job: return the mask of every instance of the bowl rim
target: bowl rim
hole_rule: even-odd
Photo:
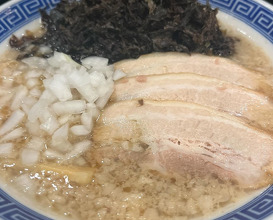
[[[246,17],[242,14],[232,14],[236,18],[241,21],[242,21],[255,30],[263,35],[268,40],[273,44],[273,5],[263,0],[210,0],[210,4],[222,6],[220,10],[228,14],[231,14],[226,8],[225,10],[224,4],[228,5],[229,2],[238,2],[243,1],[249,3],[251,6],[251,3],[255,3],[261,6],[260,8],[272,15],[272,24],[269,33],[259,27],[258,23],[253,22],[253,23],[246,22]],[[233,217],[239,219],[245,219],[250,216],[255,219],[263,219],[267,217],[273,213],[273,205],[270,212],[268,212],[260,218],[256,218],[248,214],[246,211],[249,207],[251,208],[258,202],[265,197],[270,197],[273,203],[273,185],[266,189],[258,196],[253,199],[249,202],[236,209],[235,209],[228,213],[217,218],[217,220],[231,219]],[[24,205],[20,202],[15,199],[7,193],[6,193],[4,189],[0,187],[0,218],[7,219],[2,216],[1,210],[1,204],[2,200],[6,201],[6,200],[17,205],[17,208],[27,211],[34,215],[36,219],[42,219],[44,220],[51,219]],[[11,0],[1,5],[0,6],[0,19],[1,17],[1,13],[7,13],[7,14],[11,12],[10,8],[14,7],[13,6],[22,2],[30,2],[30,0]],[[21,25],[15,27],[11,27],[9,32],[5,36],[6,40],[10,34],[18,30],[22,27],[36,19],[40,17],[39,13],[31,16],[32,17],[27,18],[25,22],[21,23]],[[38,0],[37,2],[45,1],[49,4],[49,8],[46,9],[49,10],[60,0]],[[206,3],[206,0],[198,0],[202,3]],[[0,45],[3,41],[0,38]],[[272,34],[272,36],[269,35]]]

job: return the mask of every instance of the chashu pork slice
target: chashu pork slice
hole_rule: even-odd
[[[161,74],[172,73],[180,73],[189,72],[211,77],[214,77],[218,79],[236,84],[257,91],[263,92],[269,95],[272,95],[272,88],[267,82],[264,76],[257,72],[255,72],[244,67],[229,59],[220,57],[210,56],[199,54],[194,54],[190,55],[183,53],[169,52],[167,53],[154,53],[146,55],[141,56],[137,59],[131,59],[120,61],[115,64],[115,68],[124,71],[128,76],[147,75]]]
[[[273,103],[266,95],[228,82],[219,80],[215,78],[203,76],[196,74],[186,73],[184,74],[166,74],[158,75],[136,76],[121,79],[115,83],[115,89],[110,100],[115,101],[119,101],[136,99],[167,100],[191,102],[207,106],[212,108],[230,113],[230,114],[244,118],[250,124],[259,126],[261,128],[273,132]]]
[[[140,163],[149,165],[151,169],[155,169],[162,172],[176,172],[182,174],[186,172],[203,174],[210,173],[218,175],[222,179],[228,179],[236,181],[244,187],[260,187],[272,182],[270,175],[272,171],[273,149],[273,140],[270,135],[247,125],[236,118],[224,113],[202,106],[196,104],[177,101],[154,101],[144,100],[140,101],[134,100],[129,101],[118,102],[107,107],[101,116],[94,129],[93,139],[99,146],[108,148],[122,142],[139,143],[149,147],[143,152],[138,154],[134,159]]]

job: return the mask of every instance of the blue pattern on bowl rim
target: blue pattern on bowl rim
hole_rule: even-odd
[[[217,7],[222,11],[242,21],[257,31],[273,44],[273,11],[259,3],[251,0],[210,0],[211,7]],[[9,7],[0,12],[0,43],[6,39],[14,32],[39,17],[38,8],[45,8],[48,10],[52,9],[60,0],[22,0],[13,4]],[[273,186],[271,186],[257,197],[241,207],[221,217],[217,218],[217,220],[253,220],[264,219],[273,213]],[[1,189],[0,190],[0,219],[7,220],[17,219],[24,220],[48,220],[50,219],[38,213],[23,205],[10,196]],[[205,4],[207,0],[198,0]]]

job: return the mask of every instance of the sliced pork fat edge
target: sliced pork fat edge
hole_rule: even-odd
[[[128,76],[147,75],[161,74],[172,73],[180,73],[189,72],[212,77],[246,87],[247,88],[257,91],[262,92],[272,97],[273,91],[272,86],[268,84],[264,76],[258,72],[253,71],[244,67],[229,59],[225,58],[195,54],[189,55],[184,53],[170,52],[168,53],[154,53],[146,55],[141,56],[137,59],[132,59],[120,61],[115,64],[115,68],[124,71]]]

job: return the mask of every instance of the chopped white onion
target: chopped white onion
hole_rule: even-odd
[[[49,66],[47,69],[48,70],[44,72],[43,75],[44,78],[47,79],[52,77],[52,74],[50,74],[54,72],[54,71],[50,69],[55,69]]]
[[[66,65],[70,64],[76,66],[80,65],[78,64],[74,61],[71,58],[71,57],[63,53],[57,52],[55,51],[53,56],[47,59],[48,63],[53,67],[60,68],[60,64],[63,65],[68,64]]]
[[[30,109],[27,105],[23,103],[21,106],[22,110],[27,114],[29,113]]]
[[[84,165],[87,162],[80,156],[91,147],[91,141],[82,141],[72,145],[69,140],[69,133],[79,137],[74,137],[77,141],[81,140],[91,133],[93,126],[95,120],[99,117],[100,111],[106,104],[114,89],[114,84],[113,80],[117,80],[126,75],[120,70],[115,71],[113,65],[108,65],[108,59],[97,57],[91,57],[83,59],[81,65],[72,60],[70,56],[58,52],[54,52],[54,56],[48,59],[33,57],[22,60],[26,65],[18,74],[24,73],[25,86],[19,86],[16,91],[10,89],[1,91],[0,103],[6,104],[13,96],[11,107],[13,112],[0,129],[0,135],[3,135],[0,141],[5,142],[21,137],[26,130],[31,136],[31,138],[19,155],[23,164],[30,165],[34,164],[38,162],[42,154],[49,160],[57,160],[61,161],[65,160],[74,159],[73,163]],[[26,129],[21,128],[17,128],[24,118],[27,113],[27,119],[24,125]],[[6,80],[7,86],[13,85],[13,80]],[[14,145],[6,143],[7,149],[12,149]],[[51,139],[47,140],[47,135],[52,135]],[[31,70],[26,71],[29,66]],[[69,128],[69,124],[74,125]]]
[[[59,74],[55,74],[57,75],[54,75],[53,79],[47,86],[47,87],[59,100],[60,101],[64,101],[71,100],[72,98],[71,90],[70,89],[67,78],[65,75]]]
[[[30,89],[36,86],[40,85],[40,80],[36,78],[31,78],[27,80],[26,85],[29,89]]]
[[[104,74],[100,72],[96,71],[94,71],[90,73],[90,81],[92,86],[96,88],[100,86],[103,82],[104,84],[106,80]]]
[[[28,96],[24,98],[23,101],[23,105],[22,103],[21,107],[26,114],[28,115],[30,110],[32,107],[37,101],[37,99],[33,97]]]
[[[19,108],[22,103],[23,99],[27,96],[28,92],[28,89],[24,86],[20,85],[22,86],[19,86],[16,92],[14,97],[13,98],[11,106],[10,105],[11,110],[15,110]]]
[[[49,146],[53,149],[59,152],[64,153],[70,152],[73,148],[73,145],[67,140],[59,140],[59,141],[54,143],[54,146],[53,144]]]
[[[4,144],[0,144],[0,156],[8,156],[12,153],[13,147],[13,143],[2,143]]]
[[[45,90],[42,94],[39,100],[43,100],[44,101],[49,105],[56,101],[57,101],[56,95],[55,97],[52,93],[53,92],[48,91],[50,90]]]
[[[106,66],[103,70],[100,71],[103,71],[107,79],[112,80],[113,74],[115,70],[113,65],[108,65],[110,66]]]
[[[45,69],[48,65],[48,61],[45,59],[38,57],[27,57],[29,58],[25,58],[21,61],[24,62],[26,64],[27,64],[32,67],[39,68],[39,69],[41,68]]]
[[[40,99],[38,102],[36,102],[29,111],[28,114],[28,120],[31,122],[33,122],[37,120],[40,116],[44,110],[45,109],[46,109],[48,105],[47,101],[43,100]]]
[[[95,102],[97,106],[99,109],[103,109],[104,107],[107,103],[114,90],[114,86],[113,85],[109,85],[108,89],[104,95],[102,96]]]
[[[25,124],[26,127],[30,135],[35,136],[40,136],[45,132],[40,129],[40,122],[37,120],[33,121],[33,122],[28,120]]]
[[[7,134],[2,137],[0,141],[2,142],[6,141],[10,141],[18,138],[23,136],[23,135],[25,131],[26,130],[21,127],[15,129],[14,130]]]
[[[52,105],[52,108],[54,112],[58,115],[71,114],[79,114],[83,112],[86,108],[86,102],[83,100],[73,100],[71,101],[61,102],[57,102]]]
[[[40,129],[44,130],[45,131],[49,134],[52,135],[56,129],[58,129],[60,125],[59,125],[58,121],[55,116],[51,115],[51,116],[46,119],[48,120],[42,121],[44,122],[40,125]]]
[[[25,113],[21,110],[17,109],[19,110],[14,111],[11,115],[5,122],[1,127],[0,130],[0,135],[2,135],[12,130],[18,125],[21,123],[25,115]]]
[[[113,73],[113,80],[115,81],[120,79],[126,76],[126,74],[121,70],[118,69],[114,71],[116,72]]]
[[[94,103],[88,103],[87,106],[87,110],[89,113],[90,114],[91,114],[93,119],[95,120],[99,117],[100,113],[100,111]]]
[[[32,122],[39,118],[45,109],[47,109],[48,106],[57,100],[57,99],[50,91],[46,90],[42,93],[42,94],[40,98],[36,104],[34,105],[33,105],[28,114],[28,120],[32,121]]]
[[[12,74],[13,77],[16,77],[22,74],[23,72],[19,70],[15,70]]]
[[[72,126],[70,129],[71,131],[74,135],[79,136],[88,135],[90,133],[90,129],[89,131],[84,125],[74,125],[76,126]]]
[[[29,92],[32,97],[40,98],[38,97],[40,97],[42,93],[40,89],[36,88],[32,88]]]
[[[70,114],[64,114],[66,115],[62,115],[58,118],[58,122],[62,125],[68,122],[70,119],[72,115]]]
[[[32,137],[30,141],[28,142],[26,146],[27,148],[39,151],[42,151],[45,147],[45,142],[46,142],[44,138],[38,137]]]
[[[66,124],[61,127],[55,131],[52,137],[52,144],[53,146],[58,144],[58,143],[63,141],[68,140],[68,130],[69,126],[67,122]]]
[[[68,159],[74,158],[77,157],[86,151],[91,147],[91,141],[85,140],[87,141],[83,141],[78,143],[74,145],[74,148],[70,153],[66,154],[65,158]]]
[[[47,149],[44,153],[45,157],[50,160],[59,159],[63,159],[64,156],[62,156],[64,155],[60,153],[51,149]]]
[[[39,49],[39,53],[42,54],[49,54],[53,51],[52,50],[50,47],[46,46],[40,46]]]
[[[26,97],[22,100],[24,104],[25,104],[29,107],[31,107],[38,101],[37,98],[28,96],[29,97]]]
[[[25,78],[27,79],[32,78],[36,78],[40,77],[43,73],[43,71],[39,69],[33,69],[35,70],[31,70],[26,73]]]
[[[107,66],[108,64],[108,59],[106,58],[91,56],[86,58],[85,58],[81,60],[82,65],[90,69],[90,68],[94,68],[103,66]]]
[[[22,164],[26,165],[30,165],[34,164],[38,162],[40,156],[40,152],[36,150],[27,148],[23,149],[20,156]]]
[[[110,79],[109,79],[103,83],[98,89],[97,91],[98,91],[100,97],[104,96],[107,92],[108,93],[109,90],[113,90],[114,88],[114,82]]]
[[[81,122],[85,127],[88,131],[91,131],[93,127],[93,115],[91,111],[87,111],[87,112],[82,113],[81,118]]]
[[[95,88],[91,85],[90,78],[89,74],[85,71],[79,72],[73,71],[75,72],[71,72],[68,76],[69,83],[71,84],[73,88],[76,88],[81,95],[89,102],[93,102],[98,99],[99,95],[97,93]]]

